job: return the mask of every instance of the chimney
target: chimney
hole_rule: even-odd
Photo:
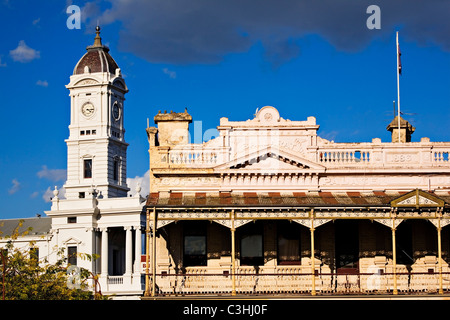
[[[157,126],[158,140],[157,142],[159,146],[169,146],[169,147],[177,145],[188,144],[189,142],[189,125],[192,121],[192,116],[187,113],[187,109],[182,113],[176,113],[171,110],[168,114],[166,110],[164,113],[158,112],[158,114],[154,117],[154,121]]]
[[[387,126],[387,130],[391,132],[392,138],[392,142],[395,143],[399,142],[403,143],[407,142],[411,142],[411,135],[414,133],[415,129],[409,122],[401,117],[400,118],[400,142],[399,140],[399,136],[398,129],[399,131],[398,120],[398,116],[396,116],[392,122]]]

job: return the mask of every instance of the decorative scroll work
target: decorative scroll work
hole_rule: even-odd
[[[173,222],[175,222],[175,220],[157,220],[156,223],[156,229],[158,229],[167,225]],[[147,223],[149,223],[149,226],[150,230],[154,230],[154,228],[153,221],[151,220]]]
[[[450,219],[441,219],[440,223],[440,227],[442,228],[450,224]],[[438,219],[430,219],[428,220],[436,226],[437,229],[439,227],[439,223]]]
[[[241,219],[237,219],[239,220],[234,220],[234,227],[237,228],[246,224],[254,220],[246,219],[247,220]],[[232,220],[211,220],[226,227],[231,229],[232,227]]]
[[[373,220],[384,225],[390,228],[392,228],[394,226],[396,229],[398,226],[404,219],[375,219]],[[394,220],[394,224],[393,222]]]
[[[175,221],[176,220],[157,220],[156,225],[157,223],[157,229],[158,229],[167,225]]]
[[[83,85],[98,84],[99,82],[93,79],[86,79],[82,80],[76,83],[75,85]]]
[[[292,221],[296,222],[307,227],[307,228],[311,228],[313,221],[313,227],[315,228],[320,226],[332,220],[330,219],[313,219],[315,220],[307,219],[293,219]]]

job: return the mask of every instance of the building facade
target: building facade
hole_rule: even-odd
[[[254,119],[236,122],[221,117],[218,137],[202,144],[185,144],[191,117],[188,113],[159,113],[153,118],[158,127],[147,127],[149,144],[151,192],[146,203],[149,237],[146,295],[201,294],[322,293],[443,292],[449,289],[449,253],[450,247],[448,202],[450,198],[449,152],[450,142],[432,142],[427,138],[411,143],[411,136],[415,128],[402,118],[398,127],[397,117],[387,128],[392,134],[392,142],[383,143],[378,137],[367,143],[335,143],[322,138],[317,134],[318,126],[313,116],[304,121],[284,120],[273,106],[265,106],[256,113]]]

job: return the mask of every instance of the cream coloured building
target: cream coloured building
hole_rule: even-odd
[[[411,135],[415,129],[407,121],[394,119],[387,129],[392,132],[392,142],[383,143],[378,137],[367,143],[335,143],[322,138],[317,133],[319,126],[313,116],[302,122],[283,119],[275,107],[265,106],[256,113],[253,119],[237,122],[222,117],[218,126],[219,136],[202,144],[187,144],[188,127],[193,118],[185,111],[181,113],[159,113],[153,118],[158,127],[147,127],[149,144],[151,192],[146,204],[147,218],[150,227],[149,240],[147,295],[199,294],[306,293],[363,293],[442,292],[448,290],[450,278],[448,265],[450,244],[448,203],[450,199],[449,142],[432,142],[427,138],[411,143]]]

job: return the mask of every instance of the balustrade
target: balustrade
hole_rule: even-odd
[[[236,271],[236,287],[237,293],[248,294],[311,294],[311,273],[302,271],[301,266],[278,267],[271,273],[261,270],[256,274],[254,267],[240,267]],[[159,289],[159,294],[167,295],[176,294],[231,294],[231,273],[209,273],[206,267],[201,268],[188,268],[187,273],[177,274],[157,274],[157,282]],[[317,292],[325,294],[375,294],[379,293],[392,294],[394,283],[392,273],[373,274],[369,273],[343,274],[328,273],[317,273],[315,283]],[[399,294],[418,293],[437,293],[439,273],[427,273],[411,272],[409,273],[397,273],[397,285]],[[444,272],[444,292],[450,292],[450,272]],[[119,284],[121,277],[110,277],[109,284]]]
[[[428,165],[433,166],[446,166],[450,164],[450,157],[449,159],[450,148],[439,145],[439,149],[431,148],[427,145],[415,144],[393,147],[388,144],[376,144],[364,143],[359,146],[354,146],[354,144],[338,143],[332,145],[320,146],[316,149],[310,151],[306,150],[298,156],[312,159],[328,167],[350,166],[351,167],[368,166],[373,167],[389,165],[402,165],[406,163],[416,164],[424,166]],[[232,156],[236,151],[226,147],[208,147],[188,145],[186,146],[179,146],[169,150],[167,156],[162,157],[163,161],[171,165],[199,167],[213,167],[227,162],[234,159]]]

